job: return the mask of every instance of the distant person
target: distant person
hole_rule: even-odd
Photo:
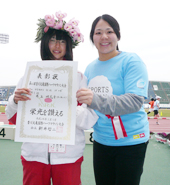
[[[150,106],[149,111],[146,113],[149,114],[154,111],[154,105],[155,99],[153,98],[152,97],[150,103],[149,101]]]
[[[157,118],[156,124],[160,125],[158,124],[160,124],[158,121],[159,116],[160,102],[159,102],[161,98],[160,96],[156,96],[156,101],[154,103],[154,118]]]

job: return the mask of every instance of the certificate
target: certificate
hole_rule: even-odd
[[[77,62],[70,61],[66,61],[50,60],[51,61],[28,62],[26,68],[25,74],[23,78],[23,82],[22,87],[29,88],[31,91],[30,100],[26,101],[18,101],[17,119],[16,126],[15,141],[20,142],[48,143],[63,144],[67,144],[71,145],[75,144],[75,133],[76,113],[77,99],[76,101],[77,81]]]

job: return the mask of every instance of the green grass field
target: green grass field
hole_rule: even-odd
[[[159,112],[160,116],[163,117],[170,117],[170,109],[160,109]],[[5,111],[5,106],[0,106],[0,112],[4,113]],[[154,116],[154,113],[153,112],[148,115],[149,116]],[[146,112],[148,112],[148,109],[145,109]]]
[[[0,106],[0,112],[4,113],[5,111],[5,106]]]
[[[170,117],[170,109],[160,109],[159,112],[160,117]],[[151,116],[154,116],[154,113],[152,112],[149,114],[148,113],[149,118]],[[148,109],[145,109],[146,112],[148,112]]]

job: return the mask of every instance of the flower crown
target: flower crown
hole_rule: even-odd
[[[37,30],[38,30],[35,41],[36,42],[38,43],[42,38],[45,33],[50,29],[52,29],[61,30],[65,32],[71,37],[72,41],[72,47],[75,48],[79,43],[84,41],[84,36],[81,34],[79,29],[78,26],[79,21],[72,19],[67,23],[64,21],[63,20],[67,15],[66,13],[62,13],[59,11],[60,12],[56,12],[56,14],[55,14],[58,19],[59,20],[55,20],[53,14],[52,16],[48,15],[46,15],[44,19],[38,19],[39,23],[37,25],[39,26]]]

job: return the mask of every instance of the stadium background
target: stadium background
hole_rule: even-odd
[[[145,108],[148,108],[149,105],[148,104],[151,98],[155,98],[156,95],[163,97],[160,99],[161,109],[166,108],[170,109],[170,82],[156,81],[149,81],[148,92],[148,99],[145,100],[144,105]],[[10,96],[12,95],[15,89],[15,86],[0,86],[0,105],[6,105],[9,97]]]

